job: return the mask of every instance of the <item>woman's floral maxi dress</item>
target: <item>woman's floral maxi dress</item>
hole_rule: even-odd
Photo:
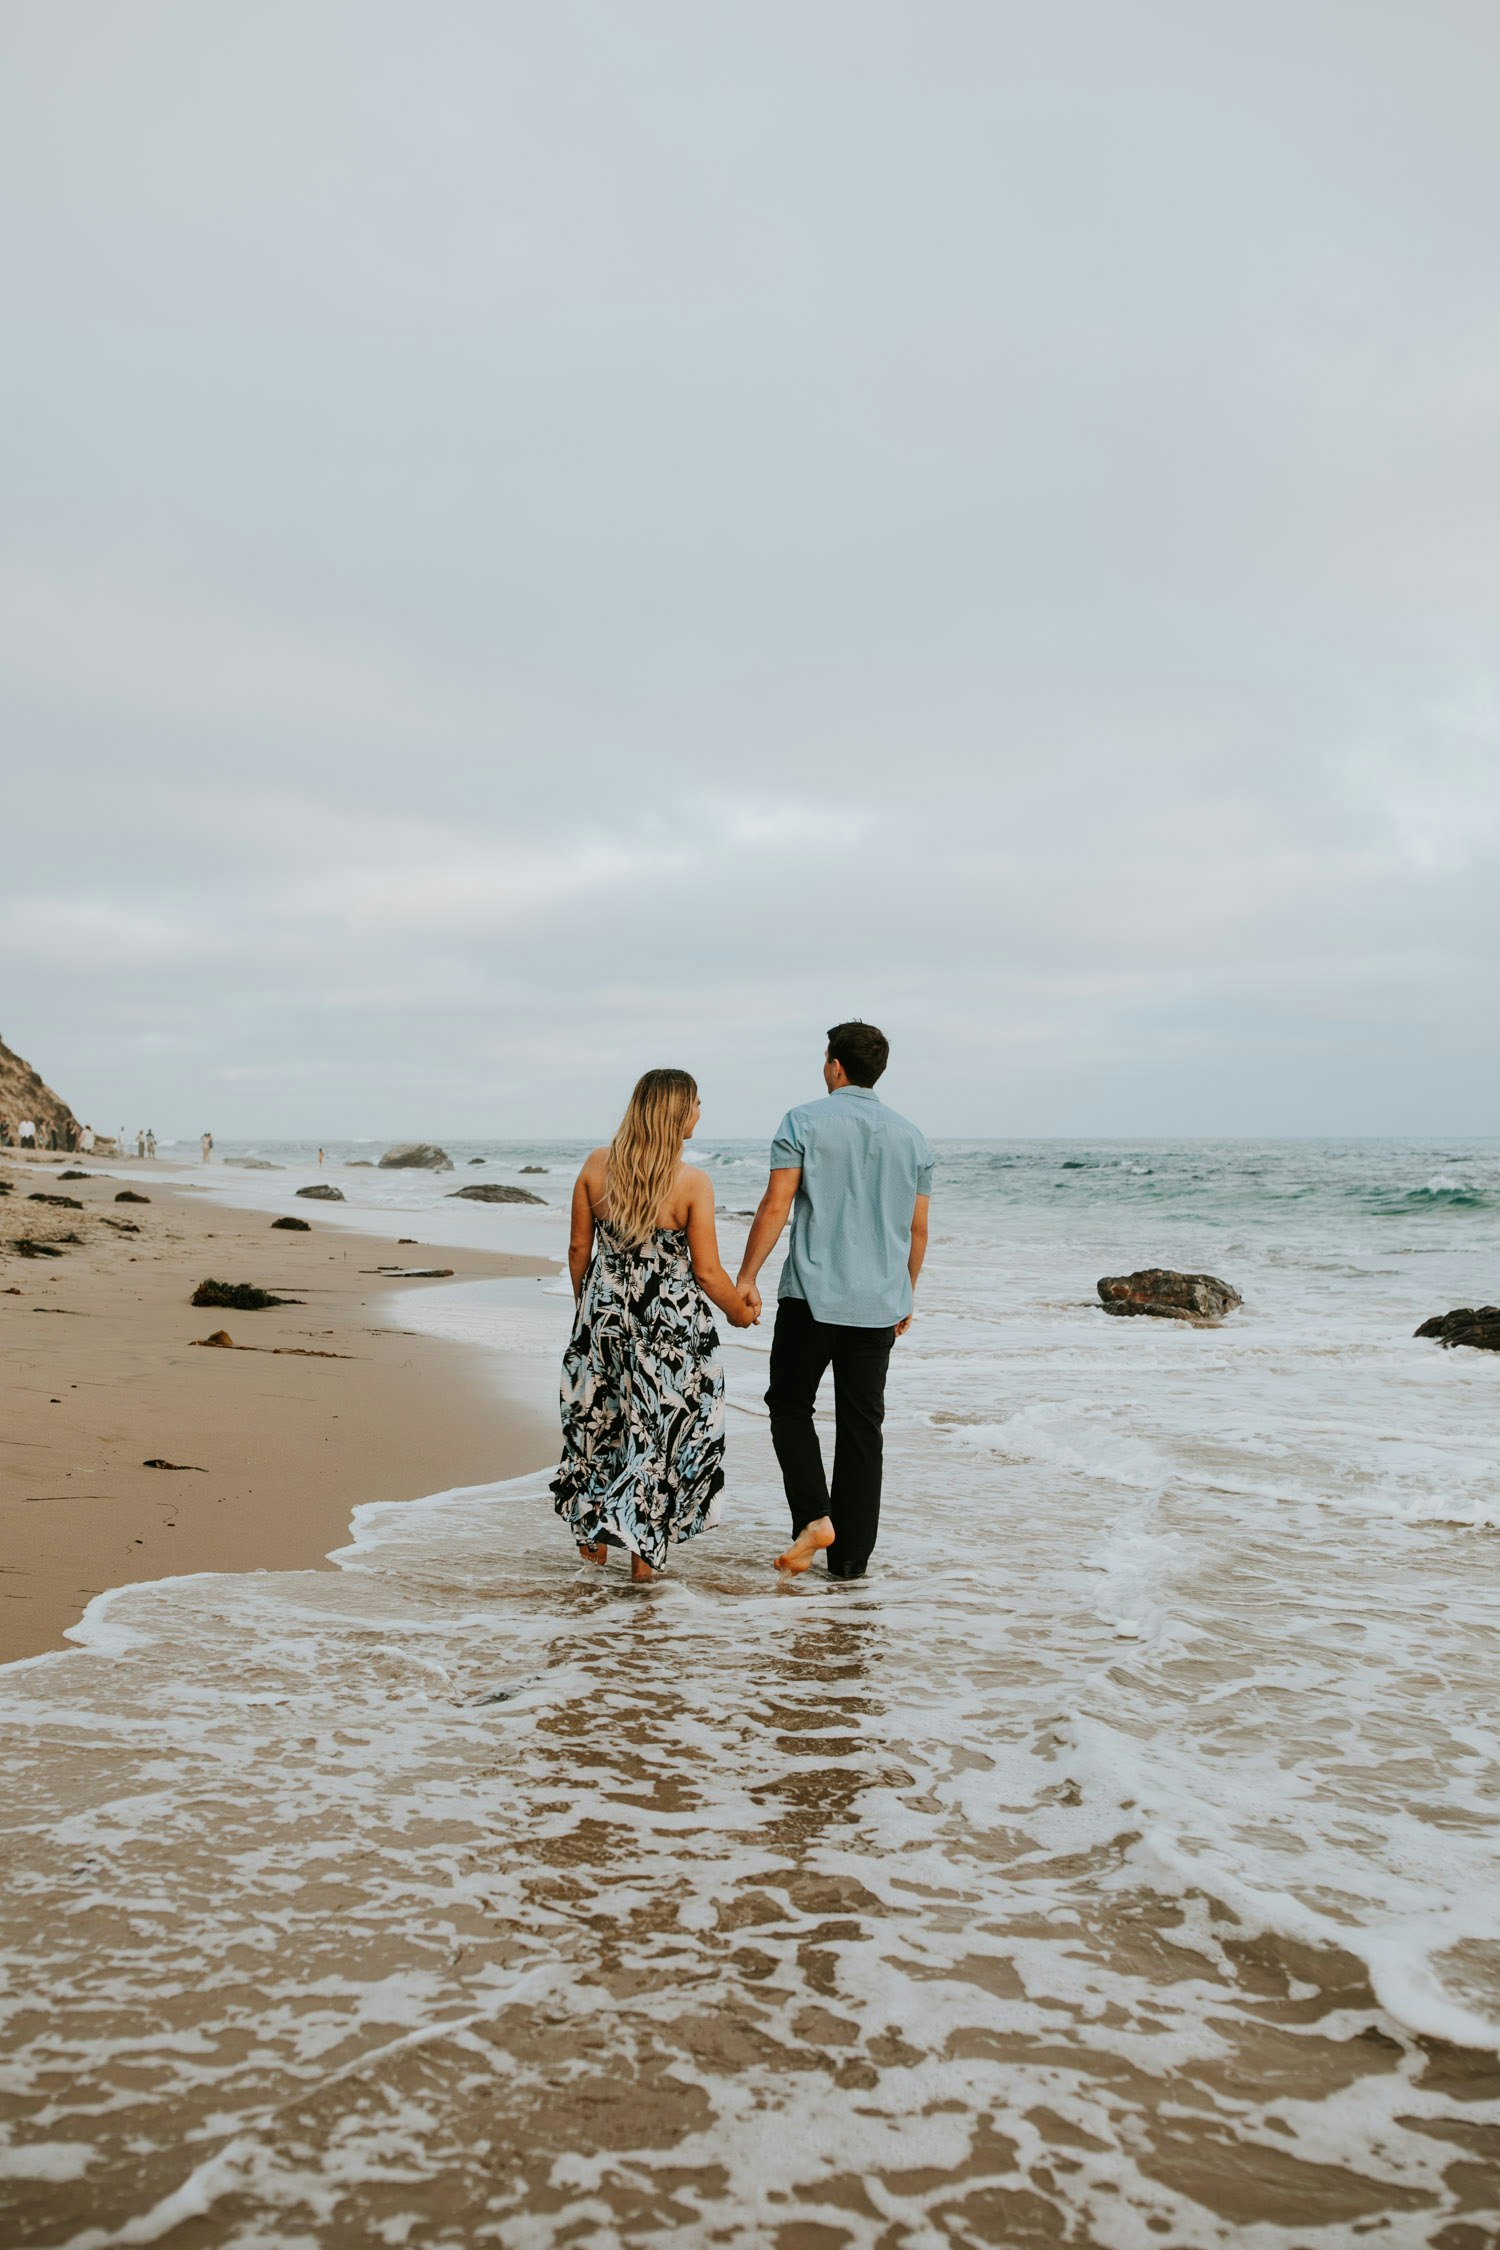
[[[564,1456],[551,1485],[557,1510],[580,1542],[621,1544],[659,1567],[673,1542],[691,1538],[719,1521],[723,1474],[724,1383],[711,1311],[691,1268],[686,1231],[658,1229],[648,1243],[627,1249],[601,1224],[563,1364],[561,1395]]]

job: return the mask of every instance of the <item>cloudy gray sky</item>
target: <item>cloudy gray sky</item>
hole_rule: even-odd
[[[422,0],[5,0],[0,16],[4,298],[0,619],[5,675],[0,1031],[96,1122],[196,1133],[598,1133],[639,1067],[680,1061],[701,1075],[711,1127],[755,1133],[815,1086],[820,1032],[844,1013],[881,1021],[898,1050],[887,1091],[937,1133],[1500,1131],[1494,996],[1500,940],[1500,16],[1489,0],[755,0]]]

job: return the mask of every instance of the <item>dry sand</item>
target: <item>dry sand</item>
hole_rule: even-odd
[[[141,1175],[61,1180],[62,1170],[90,1170],[88,1158],[27,1159],[7,1154],[0,1165],[0,1323],[7,1377],[0,1440],[0,1662],[58,1647],[93,1595],[123,1583],[199,1571],[316,1566],[345,1539],[352,1507],[520,1474],[544,1465],[556,1450],[556,1430],[498,1393],[494,1358],[476,1347],[414,1334],[401,1325],[401,1295],[435,1283],[383,1280],[364,1270],[399,1260],[451,1267],[455,1279],[554,1273],[549,1261],[446,1248],[429,1253],[320,1226],[316,1203],[306,1204],[310,1233],[272,1230],[270,1213],[233,1211]],[[188,1302],[197,1283],[206,1277],[254,1283],[302,1303],[252,1312],[201,1310]],[[61,1248],[61,1256],[25,1258],[14,1247],[23,1236]],[[219,1329],[253,1351],[197,1348]],[[83,1207],[76,1211],[29,1200],[34,1193],[69,1196]],[[148,1205],[117,1203],[123,1185],[151,1197]],[[186,1465],[172,1470],[144,1466],[155,1458]]]

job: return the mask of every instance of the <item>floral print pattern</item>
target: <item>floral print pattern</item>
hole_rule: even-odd
[[[671,1545],[702,1533],[719,1520],[724,1448],[724,1385],[711,1309],[692,1271],[685,1230],[660,1230],[644,1245],[628,1248],[600,1226],[563,1365],[561,1396],[563,1458],[551,1485],[555,1507],[580,1542],[622,1544],[656,1568]]]

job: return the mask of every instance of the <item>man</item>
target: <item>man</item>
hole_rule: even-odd
[[[888,1064],[889,1043],[875,1026],[853,1021],[830,1029],[823,1073],[829,1099],[790,1110],[773,1141],[770,1179],[751,1229],[737,1283],[757,1313],[761,1306],[755,1279],[791,1215],[791,1242],[780,1280],[767,1403],[792,1519],[793,1543],[775,1564],[788,1574],[802,1572],[827,1548],[829,1575],[849,1579],[863,1577],[878,1531],[882,1472],[884,1395],[891,1345],[911,1324],[914,1290],[926,1252],[933,1156],[918,1128],[882,1104],[873,1088]],[[835,1383],[836,1442],[831,1496],[814,1422],[817,1388],[831,1364]]]

